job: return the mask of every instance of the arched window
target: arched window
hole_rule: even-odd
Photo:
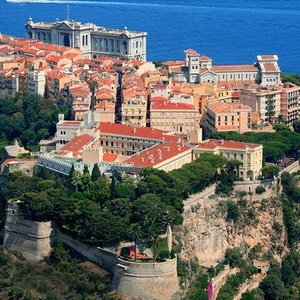
[[[69,47],[70,47],[70,38],[69,34],[65,34],[64,37],[64,46]]]
[[[82,39],[82,46],[86,45],[85,44],[85,36],[83,34]]]

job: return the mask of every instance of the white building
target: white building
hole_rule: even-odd
[[[34,71],[30,71],[28,74],[28,92],[32,94],[37,95],[44,96],[45,93],[46,79],[44,71],[40,71],[36,70]]]
[[[58,20],[52,23],[42,22],[38,22],[34,23],[30,17],[25,27],[27,33],[27,37],[40,40],[44,42],[68,47],[79,48],[85,57],[90,58],[102,55],[125,58],[126,59],[135,59],[143,61],[146,61],[146,42],[147,32],[128,31],[126,26],[123,30],[113,29],[109,29],[97,26],[91,23],[82,24],[81,22],[67,20],[63,21]]]
[[[280,69],[278,65],[278,59],[277,55],[257,55],[255,64],[231,65],[213,65],[213,60],[206,56],[198,53],[192,49],[188,49],[184,51],[184,65],[181,71],[176,71],[172,73],[173,79],[194,84],[205,82],[213,83],[222,82],[231,82],[237,85],[241,85],[255,83],[259,84],[262,86],[269,86],[278,85],[281,83],[280,74]]]

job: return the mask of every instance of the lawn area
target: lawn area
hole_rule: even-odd
[[[168,250],[168,246],[167,237],[166,238],[160,239],[158,243],[158,245],[156,251],[157,255],[159,255],[159,253],[163,250]]]

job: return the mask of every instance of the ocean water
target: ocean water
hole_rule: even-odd
[[[228,64],[253,63],[257,54],[278,54],[282,71],[300,73],[300,0],[168,0],[119,0],[115,1],[95,0],[70,1],[70,18],[76,20],[84,22],[91,22],[105,27],[120,28],[126,26],[132,30],[148,31],[148,60],[159,60],[182,59],[184,48],[193,48],[202,54],[206,54],[214,59],[214,64]],[[60,0],[24,0],[24,2],[0,0],[0,32],[5,34],[24,37],[24,25],[30,15],[34,21],[53,21],[57,18],[66,20],[67,10],[66,1]]]

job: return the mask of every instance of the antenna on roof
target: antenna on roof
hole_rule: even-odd
[[[67,21],[71,20],[70,19],[70,2],[71,1],[67,0]]]

